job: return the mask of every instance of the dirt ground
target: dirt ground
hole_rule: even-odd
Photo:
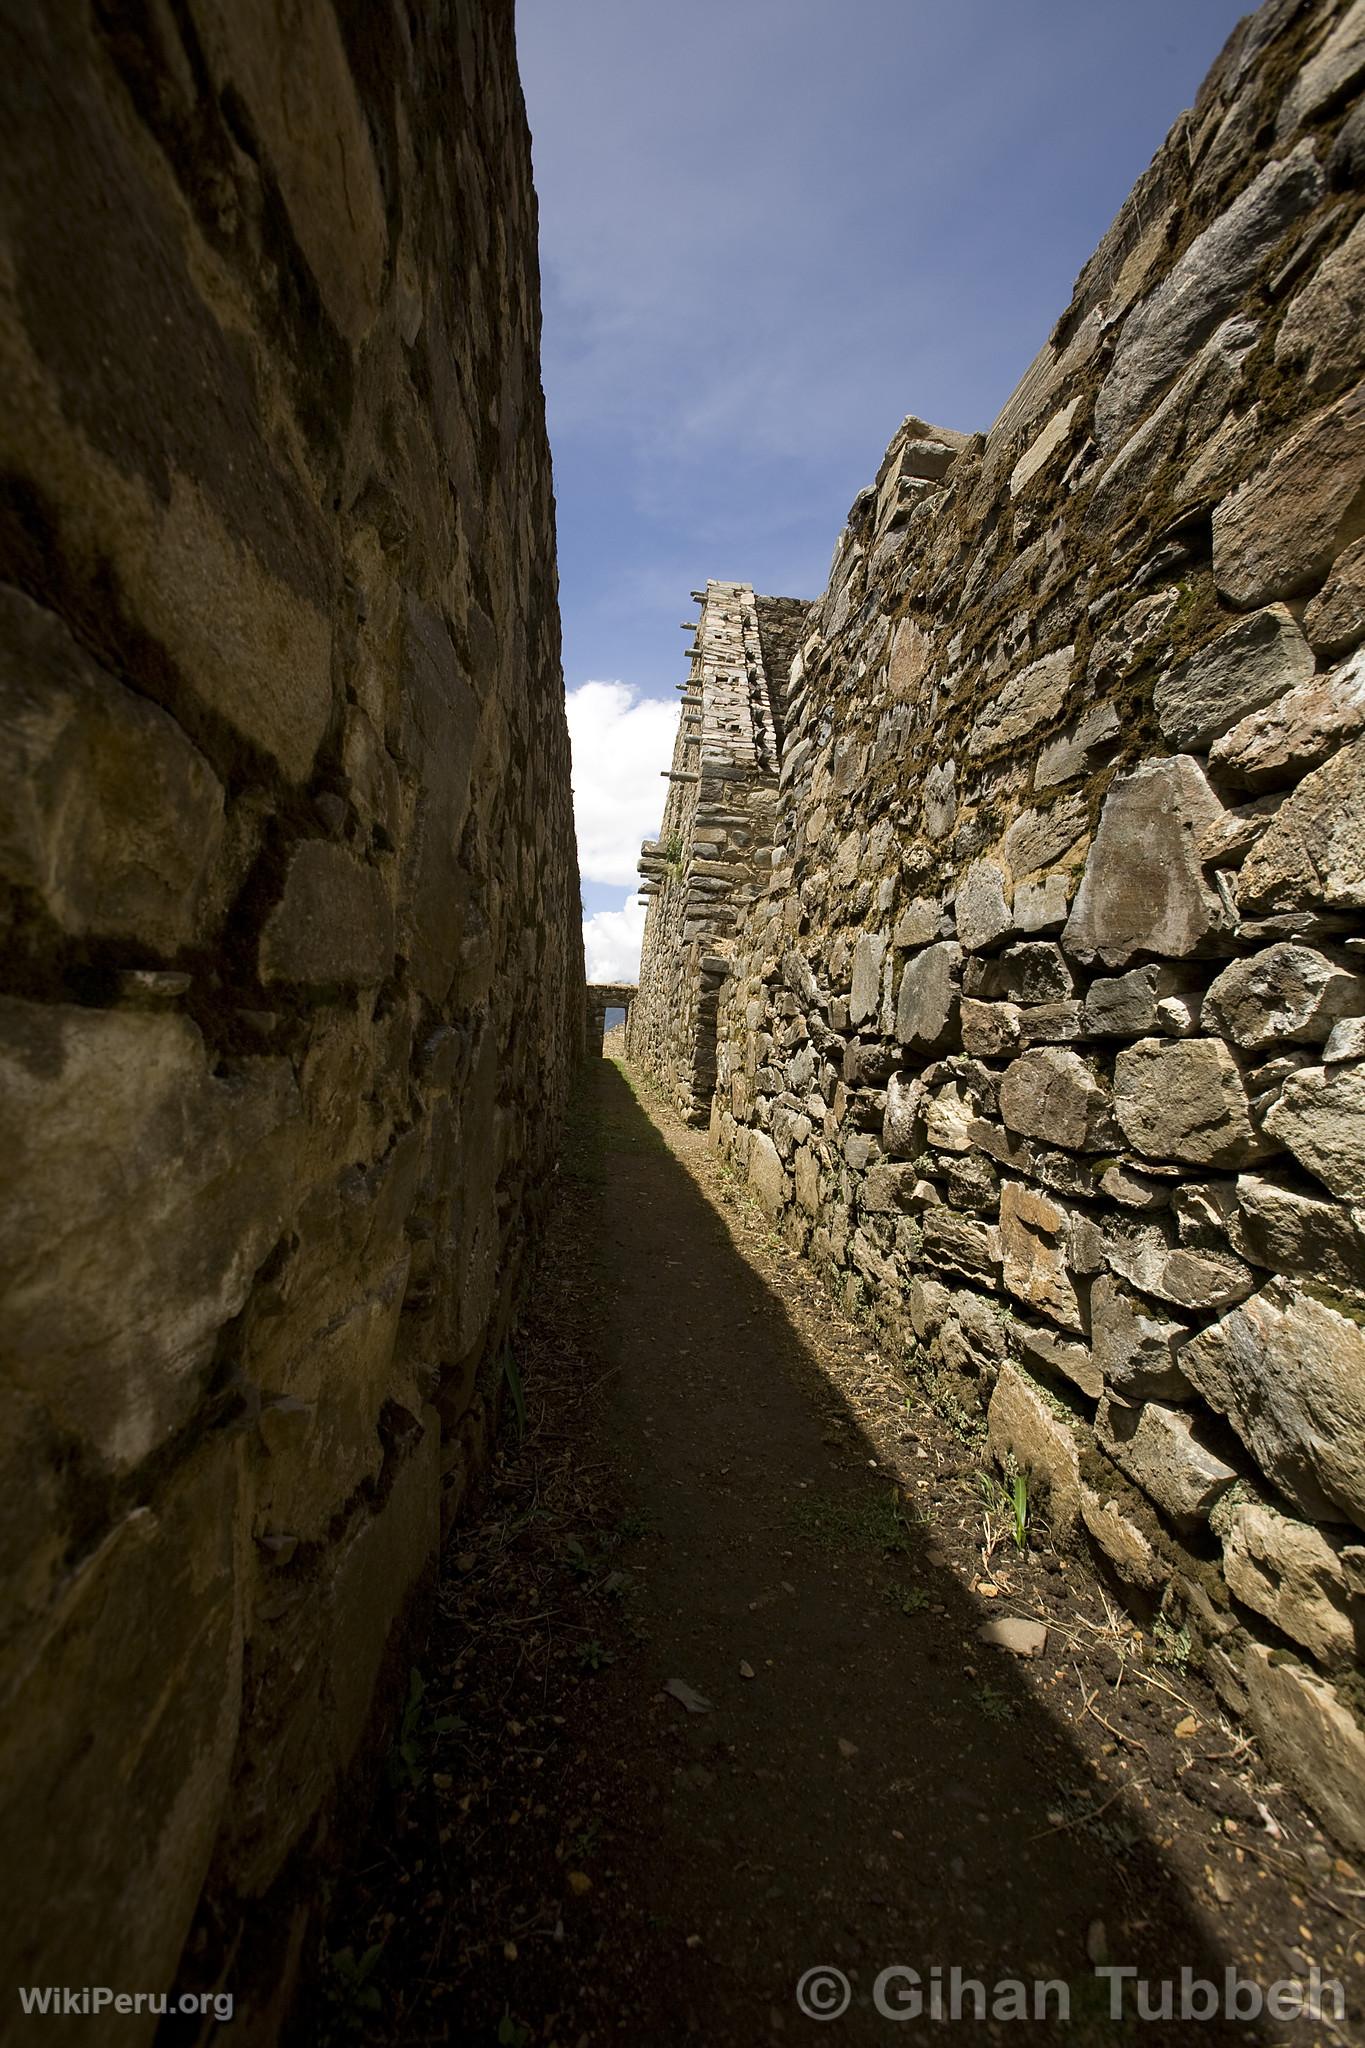
[[[788,1252],[706,1145],[647,1098],[620,1064],[589,1064],[559,1179],[550,1238],[518,1346],[505,1446],[449,1554],[372,1827],[333,1903],[325,1940],[289,2039],[296,2044],[750,2044],[817,2036],[852,2045],[917,2037],[953,2010],[953,1966],[984,1988],[958,1990],[959,2033],[977,2040],[1365,2042],[1365,1882],[1227,1723],[1177,1635],[1138,1629],[1076,1558],[1057,1554],[1039,1525],[1016,1547],[1011,1504],[988,1478],[980,1445],[926,1405]],[[1249,2019],[1180,2017],[1182,1968],[1224,1990],[1226,1969],[1263,1988],[1319,1970],[1344,1986],[1346,2017]],[[1000,1616],[1045,1623],[1043,1654],[1023,1660],[979,1637]]]

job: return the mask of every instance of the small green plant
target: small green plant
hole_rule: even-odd
[[[498,2048],[530,2048],[535,2036],[531,2029],[512,2015],[506,2008],[499,2022],[497,2037]]]
[[[359,2034],[365,2026],[366,2016],[382,2010],[382,1998],[377,1986],[371,1981],[382,1952],[382,1945],[374,1944],[358,1958],[350,1945],[330,1953],[328,1960],[328,1978],[326,1996],[335,2020],[348,2031]]]
[[[520,1372],[512,1353],[509,1349],[503,1355],[503,1374],[513,1406],[518,1442],[523,1441],[526,1433],[526,1408]]]
[[[459,1715],[433,1715],[427,1705],[425,1681],[415,1667],[410,1674],[409,1688],[397,1734],[388,1756],[389,1783],[397,1790],[417,1790],[425,1782],[431,1751],[441,1736],[461,1731],[466,1725]]]
[[[579,1645],[575,1655],[580,1668],[586,1671],[596,1672],[614,1663],[615,1655],[595,1638]]]
[[[617,1525],[615,1533],[619,1542],[626,1543],[638,1540],[651,1533],[654,1525],[652,1517],[647,1510],[635,1509],[623,1516]]]
[[[1016,1704],[1005,1692],[987,1683],[983,1683],[974,1688],[973,1699],[978,1709],[986,1718],[998,1722],[1007,1722],[1015,1717]]]
[[[887,1604],[907,1617],[923,1612],[930,1604],[930,1595],[927,1589],[921,1586],[907,1587],[888,1587],[882,1596]]]
[[[1157,1662],[1183,1671],[1189,1660],[1191,1649],[1191,1640],[1188,1630],[1183,1627],[1176,1629],[1163,1617],[1158,1617],[1153,1628],[1153,1653]]]
[[[570,1537],[565,1544],[565,1556],[570,1569],[577,1579],[586,1580],[592,1577],[598,1568],[597,1562],[588,1552],[580,1538]]]

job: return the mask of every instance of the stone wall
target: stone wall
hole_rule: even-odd
[[[790,673],[768,890],[716,945],[730,969],[721,1002],[713,1133],[790,1241],[814,1259],[847,1307],[869,1317],[920,1387],[1031,1482],[1061,1540],[1085,1543],[1133,1602],[1190,1637],[1223,1696],[1350,1846],[1365,1849],[1365,1737],[1359,1657],[1365,1613],[1365,985],[1365,383],[1365,5],[1273,3],[1243,23],[1080,277],[1072,302],[991,432],[968,439],[907,420],[853,511]],[[639,1007],[659,1003],[648,950]]]
[[[0,1005],[0,1325],[4,1372],[3,1917],[8,1982],[167,1986],[207,1879],[195,1970],[213,1972],[248,1910],[256,1917],[222,1982],[239,1989],[259,1955],[298,1946],[291,1885],[364,1738],[390,1642],[478,1457],[585,1007],[557,626],[551,478],[539,385],[536,217],[509,2],[76,5],[12,8],[3,31],[3,460],[0,871],[7,993]]]
[[[807,607],[798,600],[757,598],[749,585],[713,582],[692,595],[702,608],[688,652],[690,666],[668,779],[670,785],[659,840],[645,842],[640,863],[643,893],[649,900],[642,946],[641,993],[632,1008],[627,1036],[631,1057],[663,1086],[680,1115],[693,1124],[707,1123],[715,1081],[717,1005],[728,962],[716,948],[739,932],[760,874],[766,883],[780,748],[780,728],[764,654],[771,650],[788,661]]]

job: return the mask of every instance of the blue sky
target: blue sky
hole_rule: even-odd
[[[1075,276],[1245,9],[1225,0],[670,0],[518,0],[518,39],[540,205],[545,381],[556,481],[561,599],[590,971],[602,980],[631,972],[640,918],[630,881],[639,837],[657,826],[682,661],[689,592],[710,577],[746,579],[768,593],[817,596],[844,516],[906,412],[965,431],[988,427],[1067,302]]]

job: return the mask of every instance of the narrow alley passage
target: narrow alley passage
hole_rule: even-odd
[[[328,1928],[289,2037],[296,2043],[750,2043],[819,2032],[796,2001],[805,1972],[828,1968],[806,1999],[851,2004],[822,2031],[836,2043],[902,2037],[873,1996],[883,1970],[918,1971],[926,2016],[938,1967],[946,2012],[953,1965],[984,1985],[987,2017],[962,1993],[969,2039],[1013,2038],[1016,2013],[1036,2040],[1352,2041],[1352,2018],[1259,2024],[1179,2019],[1181,1970],[1223,1985],[1227,1965],[1261,1988],[1320,1969],[1359,2011],[1362,1882],[1227,1725],[1179,1643],[1138,1628],[1035,1519],[1022,1552],[978,1448],[894,1374],[727,1180],[704,1139],[643,1099],[625,1068],[606,1058],[584,1070],[535,1294],[510,1367],[504,1449],[451,1545],[367,1838],[336,1888]],[[980,1635],[999,1617],[1042,1625],[1043,1654],[1023,1661]],[[1148,1984],[1149,2015],[1109,2016],[1123,1966]],[[903,1973],[879,1993],[903,2021],[914,2014],[915,1980]]]

